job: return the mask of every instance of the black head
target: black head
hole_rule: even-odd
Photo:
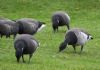
[[[93,37],[90,38],[93,39]]]
[[[64,42],[60,44],[59,48],[59,52],[60,52],[66,48],[66,44]]]
[[[87,39],[89,40],[93,39],[93,38],[89,33]]]
[[[38,24],[39,22],[38,27],[39,28],[44,24],[46,23],[44,22],[39,21]]]
[[[15,55],[17,59],[17,62],[19,62],[20,58],[22,55],[22,50],[16,50]]]
[[[39,20],[38,25],[38,31],[43,30],[41,29],[45,27],[45,23],[44,22],[40,22]]]
[[[38,27],[39,29],[42,25],[42,23],[39,22]]]

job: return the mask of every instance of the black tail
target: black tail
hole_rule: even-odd
[[[68,43],[68,40],[66,39],[65,38],[64,42],[61,43],[59,47],[59,52],[60,52],[66,48]]]

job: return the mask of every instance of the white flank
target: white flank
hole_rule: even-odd
[[[78,39],[77,45],[83,45],[88,41],[87,36],[88,38],[87,34],[86,34],[83,32],[79,32],[78,37],[77,35]]]
[[[70,18],[68,14],[64,14],[68,17],[68,18],[70,22]]]
[[[38,30],[37,32],[41,31],[46,25],[43,24]]]
[[[34,43],[35,47],[38,47],[38,43],[34,40],[31,41]]]
[[[80,32],[80,44],[83,45],[88,41],[87,36],[88,38],[87,34],[83,33],[85,32]]]
[[[81,32],[81,35],[84,37],[82,37],[84,41],[85,41],[89,40],[86,38],[88,37],[87,34],[86,34],[83,32]]]

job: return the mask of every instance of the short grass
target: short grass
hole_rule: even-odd
[[[46,26],[43,30],[39,32],[34,36],[41,44],[40,46],[34,54],[32,58],[30,63],[28,63],[28,55],[25,56],[26,63],[21,63],[23,62],[17,63],[16,60],[15,55],[15,51],[13,45],[13,41],[14,41],[12,37],[10,39],[6,39],[4,36],[2,39],[0,37],[0,70],[100,70],[100,45],[99,47],[100,41],[100,0],[0,0],[0,17],[4,17],[15,20],[15,19],[24,18],[22,17],[32,18],[46,22]],[[70,24],[71,28],[76,28],[74,27],[82,28],[86,30],[93,35],[94,39],[90,41],[84,46],[84,50],[81,55],[80,53],[79,55],[80,47],[77,47],[77,53],[74,53],[73,48],[70,46],[60,53],[58,53],[58,49],[59,45],[64,39],[65,34],[66,30],[66,25],[65,27],[61,27],[59,28],[59,32],[55,33],[53,33],[51,25],[51,17],[52,13],[59,10],[67,12],[70,16],[71,18],[71,22]]]

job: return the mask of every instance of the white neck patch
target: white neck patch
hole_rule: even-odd
[[[43,24],[38,30],[37,32],[41,31],[46,25]]]

